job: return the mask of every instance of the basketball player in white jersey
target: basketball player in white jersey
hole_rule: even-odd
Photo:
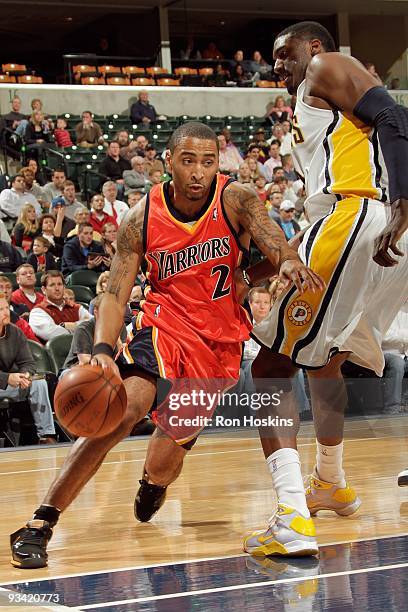
[[[264,452],[278,498],[278,507],[266,530],[247,537],[244,546],[246,551],[256,555],[315,554],[318,550],[311,516],[321,509],[332,510],[340,515],[350,515],[358,509],[361,503],[354,490],[347,484],[342,464],[344,413],[347,397],[340,369],[347,358],[382,375],[384,363],[380,340],[405,300],[408,281],[408,110],[397,104],[356,59],[336,53],[332,37],[322,25],[312,22],[302,22],[286,29],[277,38],[274,45],[275,70],[284,81],[290,94],[298,94],[293,125],[293,154],[297,171],[304,178],[307,195],[304,209],[311,224],[300,239],[299,253],[302,260],[326,281],[326,289],[315,293],[308,291],[300,295],[294,287],[287,289],[275,304],[267,318],[253,330],[262,347],[253,367],[253,378],[285,378],[279,416],[292,417],[297,425],[289,429],[260,429]],[[316,464],[305,493],[296,444],[298,424],[289,382],[299,366],[308,369],[317,442]],[[246,272],[252,284],[267,276],[268,262],[262,262]],[[388,190],[384,180],[388,173]]]

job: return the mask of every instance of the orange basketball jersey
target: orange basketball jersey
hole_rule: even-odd
[[[247,314],[237,301],[234,282],[234,271],[240,264],[242,252],[238,239],[223,210],[222,195],[224,189],[231,179],[217,173],[208,199],[196,221],[185,220],[172,205],[169,194],[169,182],[153,186],[147,198],[144,229],[144,251],[148,266],[147,277],[150,284],[145,293],[146,297],[136,322],[136,328],[154,326],[177,338],[181,334],[198,334],[201,338],[221,343],[241,342],[248,339],[251,325]]]

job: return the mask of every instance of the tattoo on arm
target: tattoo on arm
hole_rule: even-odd
[[[298,257],[296,253],[290,249],[283,232],[277,224],[269,216],[265,207],[256,194],[254,190],[246,186],[233,183],[224,192],[224,203],[232,209],[237,217],[239,222],[251,236],[254,241],[262,252],[276,268],[277,273],[281,263],[287,259],[297,259]]]
[[[123,286],[129,282],[131,276],[133,281],[139,271],[134,269],[136,264],[138,268],[143,254],[143,226],[145,206],[145,201],[142,200],[136,207],[129,210],[119,227],[117,239],[117,249],[112,261],[106,293],[113,294],[118,298]]]

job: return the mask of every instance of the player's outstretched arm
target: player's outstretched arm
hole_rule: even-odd
[[[395,266],[399,260],[389,253],[400,256],[405,255],[398,247],[398,242],[408,228],[408,175],[406,171],[408,164],[408,109],[396,103],[384,88],[378,85],[378,81],[356,59],[336,53],[322,53],[315,56],[308,67],[307,76],[308,90],[305,94],[326,100],[331,107],[353,115],[365,123],[376,128],[388,174],[389,186],[389,200],[391,204],[391,219],[375,242],[373,256],[376,263],[385,267]]]
[[[143,226],[145,210],[145,200],[142,200],[138,205],[128,211],[119,228],[117,240],[117,249],[112,261],[107,288],[100,306],[95,330],[94,345],[94,362],[107,363],[111,360],[104,360],[105,355],[109,358],[113,355],[115,346],[124,322],[124,312],[136,279],[143,256]]]
[[[261,251],[267,258],[271,265],[268,276],[279,274],[283,280],[294,283],[300,292],[308,288],[312,290],[325,288],[321,278],[303,264],[295,251],[289,247],[283,232],[275,222],[271,220],[264,206],[253,189],[241,184],[233,183],[225,189],[223,199],[226,211],[231,221],[235,221],[236,225],[241,226],[248,232]],[[268,265],[264,264],[265,270]]]

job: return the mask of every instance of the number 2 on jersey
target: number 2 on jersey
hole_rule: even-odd
[[[222,264],[212,268],[211,272],[211,276],[218,274],[217,282],[211,299],[215,300],[221,298],[229,294],[231,289],[231,284],[227,287],[225,286],[230,270],[229,265]]]

